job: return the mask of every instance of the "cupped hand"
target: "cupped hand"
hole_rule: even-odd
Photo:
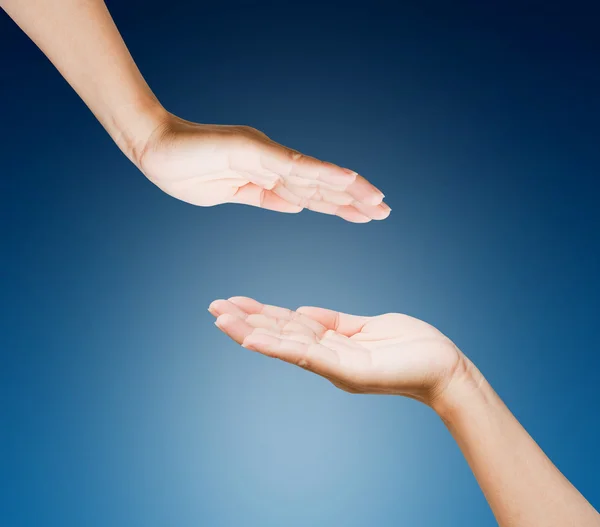
[[[275,306],[265,305],[247,297],[234,297],[227,300],[215,300],[208,309],[216,318],[216,325],[231,338],[246,348],[296,365],[325,377],[338,387],[352,393],[393,394],[408,396],[430,405],[442,394],[455,374],[466,370],[468,360],[449,339],[431,325],[406,315],[398,314],[387,314],[371,317],[350,315],[316,307],[302,307],[294,311]]]
[[[390,208],[382,202],[384,195],[366,180],[354,172],[304,155],[278,144],[256,129],[244,126],[205,125],[189,122],[168,114],[156,128],[144,145],[135,161],[144,174],[161,189],[172,196],[194,205],[209,206],[225,203],[240,203],[287,213],[297,213],[304,209],[339,216],[347,221],[359,223],[384,219],[390,214]]]

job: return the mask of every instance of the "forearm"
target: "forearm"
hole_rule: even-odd
[[[474,368],[454,380],[440,399],[434,404],[434,408],[443,420],[458,443],[501,527],[600,527],[600,516],[585,499],[558,470],[515,418],[480,373]]]
[[[0,5],[45,54],[84,101],[125,154],[135,163],[146,140],[164,117],[164,111],[140,73],[125,45],[103,1],[96,0],[0,0]]]

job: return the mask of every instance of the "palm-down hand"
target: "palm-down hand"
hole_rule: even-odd
[[[306,208],[317,212],[336,215],[350,222],[365,222],[384,219],[390,214],[390,208],[382,202],[383,194],[355,172],[301,154],[276,143],[257,130],[244,126],[203,125],[182,120],[169,114],[162,124],[158,126],[141,151],[136,162],[144,174],[163,191],[183,201],[200,206],[209,206],[225,203],[241,203],[287,213],[296,213]]]
[[[465,367],[466,358],[451,341],[436,329],[423,321],[402,314],[387,314],[371,317],[350,315],[315,307],[302,307],[295,311],[262,304],[247,297],[234,297],[227,300],[215,300],[208,310],[217,318],[216,326],[244,347],[299,366],[325,377],[338,387],[351,393],[372,393],[405,395],[430,404],[446,387],[455,373]]]

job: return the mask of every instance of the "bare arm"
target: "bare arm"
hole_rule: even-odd
[[[140,73],[125,45],[103,1],[99,0],[0,0],[0,4],[11,17],[45,54],[84,101],[124,153],[133,161],[147,139],[165,116],[165,112]]]
[[[555,466],[521,425],[480,373],[474,367],[462,376],[457,376],[449,385],[442,397],[433,403],[433,408],[442,419],[457,442],[472,470],[498,522],[501,527],[600,527],[600,516],[579,492]]]
[[[0,0],[0,5],[42,50],[84,101],[128,158],[155,184],[165,192],[183,201],[202,206],[209,206],[225,203],[241,203],[288,213],[297,213],[304,209],[338,216],[348,221],[360,223],[387,218],[391,210],[383,201],[383,194],[355,172],[302,154],[273,141],[263,133],[248,126],[229,126],[193,123],[180,118],[165,110],[154,95],[135,64],[102,0]]]
[[[401,395],[416,399],[432,407],[444,421],[464,454],[501,527],[600,527],[600,516],[551,462],[498,397],[478,370],[450,340],[430,325],[406,315],[388,314],[372,317],[355,316],[315,307],[304,307],[294,311],[261,304],[249,298],[235,297],[213,302],[208,310],[217,318],[216,325],[245,348],[292,363],[325,377],[336,386],[348,392]]]

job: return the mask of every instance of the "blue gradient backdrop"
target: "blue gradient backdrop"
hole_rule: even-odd
[[[294,3],[204,5],[200,2],[109,2],[109,6],[144,75],[168,109],[192,121],[253,125],[282,143],[361,172],[384,190],[394,211],[388,221],[358,226],[314,213],[283,215],[241,206],[198,209],[164,195],[132,167],[54,68],[5,15],[0,17],[1,172],[0,423],[0,523],[4,526],[370,526],[492,526],[495,520],[456,445],[433,412],[411,400],[343,394],[316,376],[241,349],[216,330],[206,308],[212,299],[243,294],[282,306],[317,305],[363,314],[399,311],[423,318],[447,333],[474,361],[551,458],[597,508],[600,504],[599,346],[600,290],[599,126],[600,108],[599,34],[592,10],[521,7],[472,3],[410,3],[394,8],[373,2],[361,6]]]

